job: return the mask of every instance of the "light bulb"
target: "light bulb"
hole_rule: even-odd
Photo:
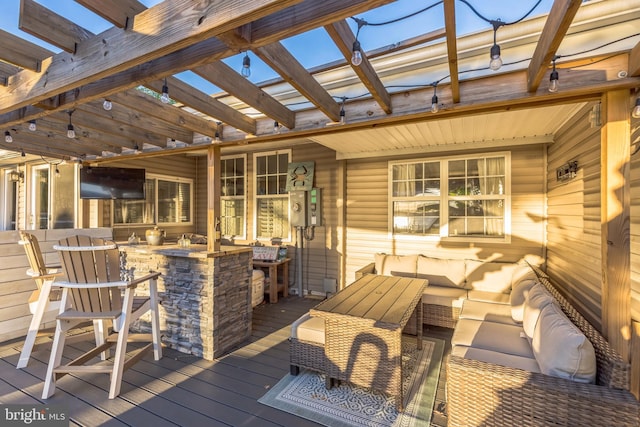
[[[169,103],[170,99],[168,91],[168,87],[165,83],[162,88],[162,93],[160,98],[161,102],[165,104]]]
[[[25,153],[24,149],[21,149],[21,157],[26,157],[26,153]]]
[[[55,177],[58,178],[60,176],[60,172],[57,165],[55,167]]]
[[[276,121],[274,121],[274,125],[273,126],[275,135],[276,134],[280,134],[281,130],[279,123]]]
[[[632,117],[635,118],[640,118],[640,98],[639,96],[636,100],[635,106],[632,111]]]
[[[491,59],[489,65],[490,69],[494,71],[496,71],[500,69],[503,64],[500,53],[500,46],[496,44],[494,44],[491,49],[490,51],[490,55]]]
[[[30,120],[32,121],[29,121],[28,129],[31,131],[35,131],[37,130],[37,126],[35,120]]]
[[[71,124],[68,125],[67,136],[69,138],[75,138],[76,136],[75,129],[74,131],[74,126]]]
[[[555,63],[554,66],[553,70],[550,75],[550,81],[548,89],[549,92],[553,93],[557,92],[559,87],[558,84],[559,77],[558,73],[555,68]]]
[[[346,114],[344,108],[341,108],[340,113],[340,124],[343,125],[346,123]]]
[[[435,95],[432,96],[431,111],[433,113],[437,113],[439,110],[438,99],[439,98]]]
[[[13,139],[11,133],[9,131],[5,131],[5,142],[8,143],[12,143],[13,141]]]
[[[107,111],[110,111],[112,108],[112,103],[109,99],[105,99],[103,103],[103,109]]]
[[[250,58],[247,53],[243,59],[243,63],[241,71],[241,75],[246,78],[249,78],[251,74],[250,63]]]
[[[362,54],[360,42],[357,39],[353,44],[351,62],[354,66],[358,66],[362,63],[363,57],[362,59]]]

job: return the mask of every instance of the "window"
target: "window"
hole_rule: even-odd
[[[192,193],[193,181],[189,179],[158,176],[147,174],[145,186],[145,200],[113,200],[113,225],[126,224],[188,224],[192,222]]]
[[[234,157],[223,157],[221,160],[221,231],[223,236],[231,237],[246,238],[245,217],[245,208],[246,204],[245,195],[245,187],[246,155]]]
[[[290,160],[291,150],[254,154],[255,176],[255,195],[256,217],[255,234],[257,239],[269,239],[277,237],[290,240],[289,212],[289,198],[286,189],[287,171]]]
[[[391,213],[392,222],[390,226],[394,235],[434,236],[436,238],[483,238],[507,239],[510,231],[509,221],[510,193],[509,168],[510,156],[506,153],[481,156],[422,160],[407,162],[393,162],[389,163],[390,173]]]

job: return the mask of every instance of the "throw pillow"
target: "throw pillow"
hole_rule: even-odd
[[[465,259],[446,259],[436,258],[420,255],[417,259],[417,277],[428,280],[429,285],[435,285],[456,288],[465,288]]]
[[[376,274],[390,276],[399,276],[415,278],[416,276],[417,260],[417,255],[388,255],[379,253],[375,255],[375,264]]]
[[[545,306],[554,302],[554,298],[541,283],[536,283],[529,291],[524,303],[523,322],[523,330],[530,341],[533,337],[535,328],[541,311]]]
[[[583,383],[594,383],[596,376],[596,358],[593,346],[580,329],[571,322],[556,304],[547,304],[541,311],[535,330],[532,345],[534,355],[540,367],[542,373]]]
[[[530,279],[527,279],[520,281],[513,286],[512,291],[510,295],[511,315],[514,322],[521,324],[523,322],[524,310],[524,305],[525,301],[530,289],[537,283],[536,280]]]

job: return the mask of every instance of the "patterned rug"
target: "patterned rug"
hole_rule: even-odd
[[[394,399],[383,393],[356,386],[343,382],[329,390],[325,389],[325,376],[309,370],[302,370],[298,376],[288,374],[262,397],[259,402],[330,427],[351,427],[355,426],[380,427],[429,426],[434,403],[444,346],[444,341],[425,337],[422,350],[417,350],[415,339],[403,339],[403,380],[404,394],[409,397],[404,411],[400,413],[396,410]]]

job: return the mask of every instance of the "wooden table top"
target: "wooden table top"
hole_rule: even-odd
[[[404,326],[414,307],[415,300],[421,298],[424,288],[428,282],[424,279],[417,279],[402,277],[374,275],[370,274],[364,276],[312,309],[311,314],[318,317],[325,317],[329,315],[343,315],[368,320],[376,323],[378,327],[394,328]]]

